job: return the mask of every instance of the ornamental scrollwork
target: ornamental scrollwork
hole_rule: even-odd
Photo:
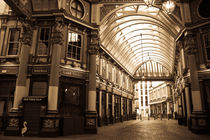
[[[32,27],[28,24],[23,24],[22,27],[23,29],[22,36],[21,40],[24,45],[26,45],[31,46],[32,42],[32,34],[33,32]]]
[[[92,31],[90,37],[90,38],[89,53],[92,54],[97,54],[99,50],[99,42],[98,31],[94,30],[96,31]]]
[[[187,33],[187,34],[184,39],[184,49],[187,54],[191,55],[196,53],[197,51],[197,49],[195,45],[195,39],[192,33],[191,32]]]
[[[57,17],[55,20],[54,28],[52,29],[54,29],[52,33],[52,40],[53,44],[57,44],[62,45],[63,43],[63,34],[62,30],[63,32],[64,23],[63,19],[61,17]]]
[[[17,118],[11,118],[10,120],[9,118],[8,126],[11,127],[18,127],[19,125],[19,119]]]

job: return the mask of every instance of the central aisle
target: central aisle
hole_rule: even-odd
[[[210,140],[210,134],[208,135],[199,135],[191,133],[187,128],[188,127],[178,125],[177,120],[133,120],[129,121],[124,122],[106,126],[98,128],[98,134],[96,135],[78,135],[63,137],[63,136],[55,138],[50,138],[28,137],[10,137],[1,135],[0,138],[2,140],[15,140],[13,139],[20,140],[72,140]]]

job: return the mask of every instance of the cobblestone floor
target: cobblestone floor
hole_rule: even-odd
[[[130,121],[126,121],[121,123],[117,123],[113,125],[104,126],[98,128],[98,134],[92,135],[85,134],[87,135],[85,135],[63,136],[55,138],[50,138],[30,137],[12,137],[0,135],[0,140],[31,140],[58,140],[56,139],[63,140],[210,140],[210,134],[205,134],[199,135],[191,133],[185,126],[181,126],[177,124],[177,120],[132,120]]]

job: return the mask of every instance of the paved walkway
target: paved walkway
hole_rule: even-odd
[[[208,135],[199,135],[191,133],[187,128],[188,127],[178,125],[176,120],[132,120],[130,121],[126,121],[121,123],[117,123],[117,124],[100,127],[98,129],[98,134],[92,135],[85,134],[87,135],[85,135],[63,136],[55,138],[50,138],[30,137],[12,137],[0,135],[0,140],[58,140],[56,139],[63,140],[210,140],[210,134]]]

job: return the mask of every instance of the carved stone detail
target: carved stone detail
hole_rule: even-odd
[[[185,37],[184,40],[184,49],[187,54],[191,55],[196,53],[197,51],[197,49],[195,45],[195,38],[193,36],[192,32],[187,32]]]
[[[11,118],[10,120],[9,118],[8,126],[11,127],[18,127],[19,125],[19,119],[17,118]]]
[[[23,31],[21,40],[24,45],[32,46],[31,45],[32,41],[32,37],[33,31],[31,25],[27,24],[28,23],[23,23],[22,28],[23,26]]]
[[[62,31],[64,26],[64,23],[63,18],[59,17],[57,17],[55,21],[53,33],[52,31],[52,40],[53,44],[57,44],[62,45],[63,43],[63,35]]]
[[[94,31],[92,31],[90,37],[90,43],[89,50],[88,50],[90,54],[97,54],[99,50],[99,42],[98,31],[96,30]]]
[[[43,128],[54,128],[55,124],[54,120],[50,119],[46,119],[44,120],[43,121]]]

